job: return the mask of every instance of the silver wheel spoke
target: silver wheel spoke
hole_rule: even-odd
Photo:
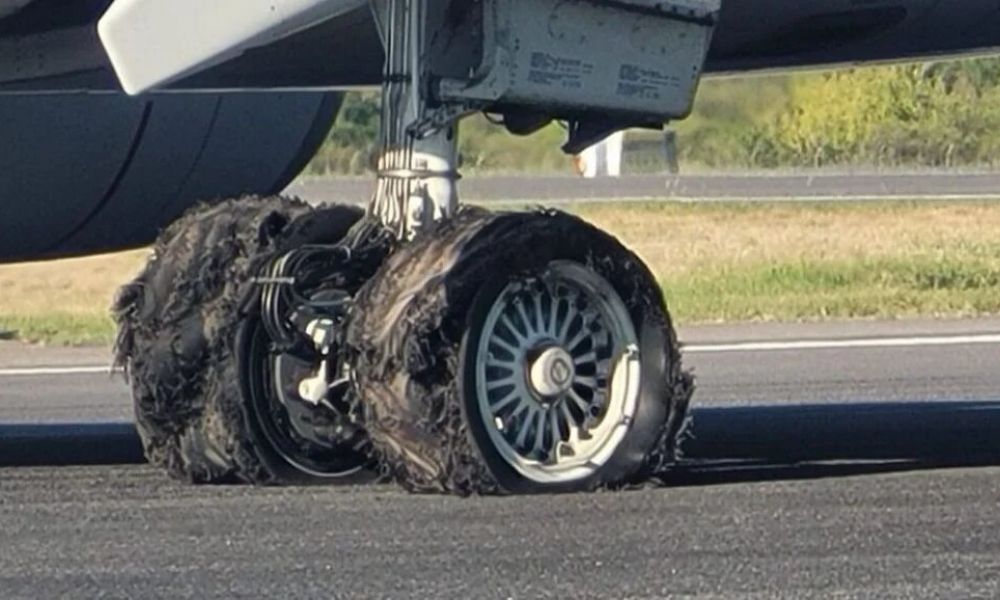
[[[531,423],[534,419],[536,409],[528,409],[522,421],[518,424],[519,428],[518,434],[515,442],[517,447],[524,448],[527,438],[529,432]]]
[[[533,296],[535,312],[535,331],[538,333],[546,333],[547,329],[544,320],[542,304],[542,298],[540,293],[535,293]]]
[[[487,390],[492,391],[505,388],[509,386],[516,387],[516,381],[512,376],[492,381],[487,384]]]
[[[564,341],[568,335],[569,331],[571,328],[572,324],[575,319],[575,315],[571,308],[568,308],[565,319],[557,337],[557,340]],[[573,306],[570,303],[570,307]]]
[[[566,422],[567,428],[571,430],[576,427],[577,424],[575,419],[571,413],[569,409],[568,403],[565,401],[560,404],[560,411],[562,415]]]
[[[584,325],[580,332],[570,341],[566,343],[564,347],[571,351],[575,349],[584,341],[590,337],[590,332],[587,328],[585,322]]]
[[[514,402],[520,400],[521,396],[518,389],[516,389],[495,403],[491,404],[491,412],[495,415]]]
[[[516,327],[508,316],[505,314],[501,316],[501,321],[507,329],[515,338],[517,343],[523,345],[526,341],[526,332],[522,332]]]
[[[586,415],[588,411],[589,407],[589,403],[581,397],[579,395],[575,390],[570,390],[567,394],[567,398],[572,401],[575,406],[582,412]]]
[[[533,332],[532,322],[529,317],[525,308],[523,301],[517,301],[515,305],[519,315],[525,327],[525,336],[530,337]]]
[[[558,314],[561,307],[561,300],[557,297],[553,295],[550,305],[550,309],[549,322],[545,332],[554,337],[557,335],[558,319]]]
[[[495,345],[507,352],[517,360],[519,349],[502,338],[498,336],[495,336],[490,339],[490,345]]]
[[[494,359],[489,359],[486,364],[486,366],[502,370],[505,370],[510,373],[515,373],[517,366],[515,362],[511,361],[502,361]]]
[[[536,454],[541,453],[544,449],[544,436],[547,417],[547,411],[539,410],[537,413],[537,422],[535,428],[536,432],[533,450]]]

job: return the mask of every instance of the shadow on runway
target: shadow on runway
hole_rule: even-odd
[[[722,483],[830,477],[924,469],[1000,465],[1000,402],[950,402],[796,405],[741,407],[707,407],[694,409],[693,438],[684,443],[684,464],[661,477],[667,485],[702,485]],[[55,466],[109,464],[138,464],[144,461],[138,436],[132,423],[108,423],[39,425],[31,424],[0,424],[0,466]]]
[[[126,422],[114,423],[44,424],[0,424],[0,467],[23,466],[65,466],[76,465],[133,464],[144,462],[140,440],[133,424]]]
[[[1000,465],[1000,402],[915,402],[702,408],[694,410],[693,437],[684,443],[684,465],[661,477],[667,485],[696,485],[737,482],[817,478],[927,469]]]

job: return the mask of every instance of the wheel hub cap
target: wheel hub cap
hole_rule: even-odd
[[[575,369],[572,356],[563,348],[556,346],[545,349],[534,362],[530,370],[530,380],[533,390],[546,399],[555,398],[571,389],[575,375]]]

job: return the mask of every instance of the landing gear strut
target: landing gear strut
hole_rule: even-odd
[[[454,215],[458,207],[458,119],[451,116],[442,122],[435,122],[434,113],[429,105],[427,66],[424,59],[428,44],[428,1],[392,1],[382,4],[383,9],[373,11],[380,22],[386,53],[384,80],[382,91],[382,114],[376,190],[367,214],[377,219],[400,239],[411,239],[419,232],[438,222]]]
[[[646,478],[672,461],[693,386],[681,367],[677,340],[657,282],[639,258],[611,236],[572,216],[560,212],[500,213],[458,206],[458,120],[480,109],[501,115],[511,131],[528,132],[556,118],[568,122],[566,150],[573,152],[620,128],[660,123],[688,112],[718,8],[716,0],[583,2],[556,0],[372,0],[386,49],[381,143],[376,190],[364,217],[338,229],[319,210],[228,207],[253,214],[233,228],[226,209],[209,208],[171,228],[160,245],[161,257],[184,251],[225,269],[205,281],[178,279],[160,257],[119,301],[120,356],[133,372],[138,418],[150,459],[196,481],[233,477],[254,482],[353,477],[364,463],[412,490],[465,494],[561,492],[619,486]],[[234,372],[243,384],[237,391],[225,387]],[[184,294],[183,303],[157,295]],[[155,361],[174,356],[166,369]]]

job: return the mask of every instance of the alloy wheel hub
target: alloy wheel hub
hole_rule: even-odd
[[[560,346],[554,346],[546,349],[534,361],[530,369],[530,382],[533,390],[545,399],[555,398],[571,390],[576,373],[572,355]]]
[[[476,400],[488,436],[501,457],[520,474],[536,482],[578,481],[609,461],[629,427],[635,413],[638,396],[640,372],[638,341],[627,307],[609,283],[588,267],[568,261],[553,261],[542,275],[513,281],[499,295],[485,318],[476,356]]]

